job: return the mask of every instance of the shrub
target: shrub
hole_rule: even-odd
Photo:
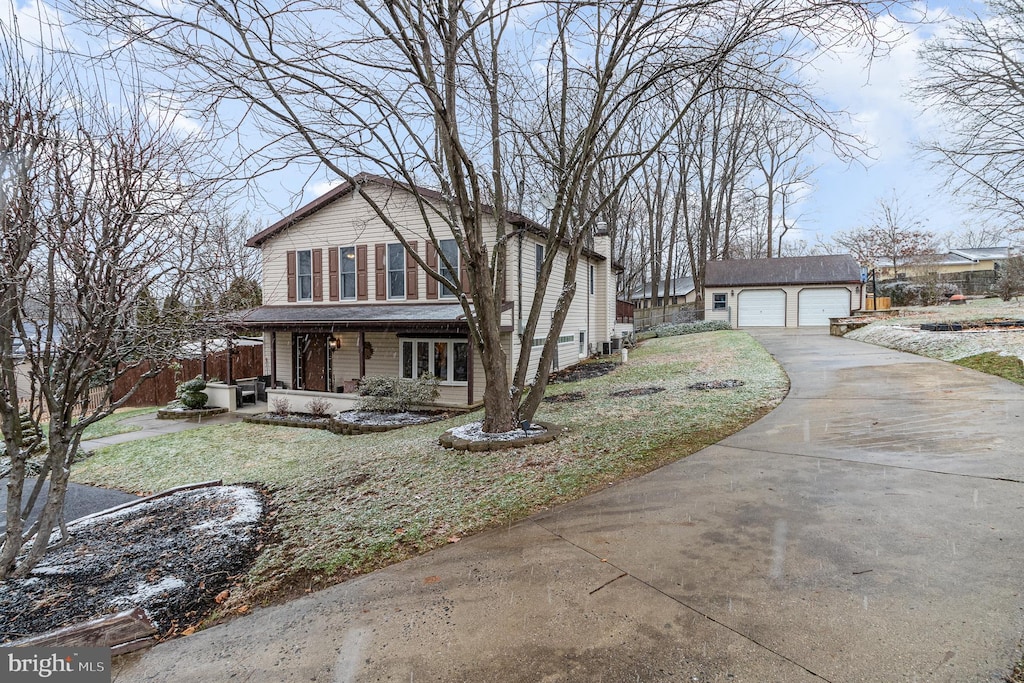
[[[651,330],[658,337],[665,337],[676,336],[722,330],[731,330],[731,325],[725,321],[702,321],[698,322],[660,325]]]
[[[290,411],[290,403],[288,399],[283,397],[273,398],[272,403],[272,413],[282,416],[288,415]]]
[[[379,412],[406,412],[416,405],[428,404],[434,401],[439,394],[439,381],[434,377],[425,374],[416,380],[411,380],[385,376],[373,376],[364,378],[360,383],[360,391],[361,397],[357,403],[356,410]]]
[[[183,382],[176,387],[176,395],[182,406],[188,409],[200,409],[204,407],[208,401],[208,397],[203,391],[207,386],[206,381],[199,376],[196,378]]]
[[[331,406],[327,400],[322,398],[315,398],[306,403],[307,412],[316,417],[324,417],[329,414]]]

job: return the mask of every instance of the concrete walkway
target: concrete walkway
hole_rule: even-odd
[[[83,441],[80,446],[84,450],[95,450],[117,444],[208,426],[234,423],[241,421],[243,415],[254,410],[225,413],[204,418],[194,418],[174,420],[158,419],[155,412],[125,419],[123,423],[138,426],[139,430]]]
[[[1001,681],[1020,654],[1024,601],[1024,387],[943,363],[816,333],[775,330],[755,334],[785,367],[793,382],[789,396],[778,409],[746,430],[671,466],[511,526],[474,537],[413,560],[133,655],[115,669],[115,681],[751,681],[759,682]]]

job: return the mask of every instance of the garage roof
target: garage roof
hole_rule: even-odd
[[[814,284],[848,284],[861,282],[861,270],[857,261],[850,254],[838,255],[794,257],[765,259],[739,259],[707,262],[706,266],[705,287],[760,286]]]

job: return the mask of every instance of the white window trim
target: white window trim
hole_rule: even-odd
[[[338,248],[338,290],[339,300],[344,301],[352,301],[357,300],[358,296],[359,286],[358,265],[355,261],[358,259],[356,245],[347,245]],[[353,267],[352,273],[353,279],[353,293],[351,297],[344,296],[343,278],[344,272],[341,265],[346,261],[342,254],[344,249],[351,249],[353,257],[352,259]]]
[[[301,302],[313,301],[313,268],[312,249],[303,249],[301,250],[296,250],[295,275],[296,279],[295,286],[296,301],[303,301]],[[308,254],[309,264],[309,271],[308,275],[309,287],[309,297],[303,297],[301,283],[304,277],[301,271],[301,254]]]
[[[385,255],[386,269],[385,267],[386,279],[387,299],[392,300],[404,300],[407,298],[406,285],[405,250],[401,243],[389,243],[386,248]],[[391,254],[393,246],[401,251],[401,266],[400,270],[402,285],[402,292],[400,296],[392,293],[392,276],[393,272],[391,268]]]
[[[429,343],[431,350],[429,357],[429,374],[433,377],[434,369],[434,360],[433,347],[435,343],[443,342],[447,344],[447,358],[448,376],[445,380],[438,378],[441,386],[467,386],[469,381],[457,381],[453,379],[455,371],[455,357],[454,344],[459,343],[464,343],[468,345],[468,340],[460,338],[428,337],[399,337],[398,377],[406,379],[410,379],[403,375],[405,356],[405,343],[411,343],[413,356],[411,366],[415,372],[416,364],[416,344],[420,342]],[[469,374],[469,367],[467,367],[467,378]]]

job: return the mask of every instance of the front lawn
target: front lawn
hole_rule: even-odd
[[[86,428],[82,436],[82,440],[96,439],[139,430],[140,426],[127,423],[127,419],[157,411],[152,407],[121,410],[100,420]]]
[[[505,451],[478,453],[444,450],[436,441],[443,430],[480,418],[478,413],[381,434],[342,437],[324,431],[245,424],[204,428],[119,445],[102,450],[72,470],[73,481],[148,493],[191,482],[222,478],[225,483],[258,482],[270,489],[277,512],[274,533],[247,576],[245,589],[237,601],[280,599],[296,589],[317,588],[403,559],[486,528],[518,520],[537,510],[575,498],[689,455],[754,421],[782,400],[789,383],[776,362],[744,332],[723,331],[650,340],[631,352],[629,362],[606,376],[549,386],[548,396],[581,391],[582,400],[545,402],[535,418],[566,426],[569,430],[553,443]],[[698,391],[686,387],[697,382],[728,379],[743,381],[738,388]],[[663,391],[615,398],[611,393],[655,388]]]

